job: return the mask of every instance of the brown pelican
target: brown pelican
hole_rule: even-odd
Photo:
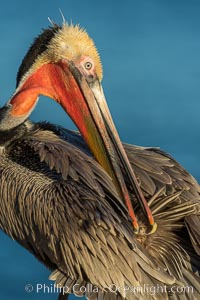
[[[200,293],[199,268],[199,233],[197,229],[199,222],[199,186],[193,177],[166,153],[154,148],[144,148],[123,144],[129,161],[127,160],[105,102],[100,82],[102,78],[102,69],[99,56],[93,42],[84,30],[76,26],[65,24],[61,27],[56,25],[44,31],[34,42],[24,59],[18,72],[16,93],[0,111],[1,158],[0,163],[0,227],[53,271],[51,278],[60,286],[68,287],[67,291],[85,295],[90,299],[175,299],[197,299]],[[40,94],[48,96],[60,103],[79,128],[86,142],[82,138],[78,133],[71,132],[61,127],[45,123],[34,124],[27,119],[37,102]],[[126,208],[121,199],[129,206],[129,196],[126,195],[128,189],[137,218],[131,215],[136,230],[139,222],[139,232],[135,235]],[[149,224],[155,226],[149,207],[152,211],[157,225],[157,230],[153,234],[147,235]],[[141,187],[138,188],[130,169],[129,160]],[[148,206],[142,198],[140,188],[148,202]],[[129,214],[133,210],[129,207]]]

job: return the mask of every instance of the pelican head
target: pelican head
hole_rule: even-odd
[[[77,126],[96,159],[109,174],[112,178],[120,195],[125,202],[132,218],[135,229],[138,230],[138,225],[136,220],[122,172],[121,167],[132,185],[141,206],[151,225],[154,225],[153,218],[139,187],[116,130],[108,108],[101,84],[103,72],[99,55],[93,41],[84,30],[77,26],[63,24],[62,27],[55,25],[43,31],[36,39],[23,60],[18,72],[17,81],[17,88],[11,99],[7,102],[3,117],[1,116],[0,129],[10,129],[17,126],[26,120],[37,103],[39,95],[45,95],[55,100],[61,105]]]

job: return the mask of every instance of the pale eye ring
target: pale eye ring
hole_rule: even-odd
[[[85,69],[87,70],[91,70],[93,66],[93,64],[89,61],[87,61],[84,65]]]

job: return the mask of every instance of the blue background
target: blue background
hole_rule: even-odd
[[[128,0],[120,1],[112,0],[40,1],[8,1],[0,4],[0,25],[1,31],[0,54],[0,105],[4,104],[14,92],[16,72],[23,57],[33,39],[41,30],[49,25],[47,16],[58,22],[62,22],[59,11],[60,7],[67,20],[77,23],[86,28],[89,33],[94,39],[101,55],[104,68],[104,74],[103,85],[107,99],[122,140],[127,142],[145,146],[159,146],[170,153],[180,162],[198,179],[200,178],[199,166],[200,152],[199,134],[200,124],[199,112],[200,104],[200,1],[168,0]],[[0,299],[9,300],[38,299],[56,299],[55,295],[39,294],[33,293],[28,294],[23,290],[26,283],[34,284],[45,282],[50,285],[47,279],[49,272],[28,253],[0,232]],[[63,125],[69,128],[76,128],[57,104],[43,97],[31,117],[34,120],[46,120]]]

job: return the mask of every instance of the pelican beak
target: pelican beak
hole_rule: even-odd
[[[130,197],[124,178],[122,171],[122,169],[129,181],[129,184],[132,188],[144,213],[148,220],[151,227],[151,233],[157,229],[150,209],[139,186],[136,178],[126,154],[114,124],[104,95],[103,90],[98,78],[91,80],[82,75],[73,63],[70,63],[69,69],[80,89],[83,97],[82,100],[87,107],[89,113],[84,117],[87,128],[82,133],[90,149],[97,160],[101,165],[109,174],[112,178],[120,195],[123,199],[127,207],[133,222],[134,229],[137,232],[139,228],[135,214],[132,205]],[[75,123],[81,131],[81,127],[74,118]],[[67,111],[66,103],[61,104],[65,109]]]
[[[144,197],[125,152],[111,117],[104,95],[102,87],[97,77],[92,79],[85,77],[74,63],[65,60],[55,63],[51,63],[43,65],[23,82],[9,102],[12,107],[10,114],[16,118],[27,116],[34,106],[40,94],[45,95],[57,101],[64,109],[74,122],[79,129],[94,156],[99,163],[108,173],[111,176],[120,196],[124,201],[127,207],[136,232],[138,232],[139,227],[137,221],[131,202],[130,196],[124,178],[124,174],[129,181],[128,184],[131,186],[140,206],[153,230],[156,228],[152,214]]]

